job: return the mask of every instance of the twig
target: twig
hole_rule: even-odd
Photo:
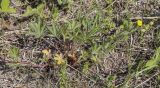
[[[88,75],[86,75],[75,68],[68,64],[67,65],[67,66],[73,69],[78,72],[82,75],[86,77],[88,79],[94,82],[95,84],[96,82],[96,81],[88,77],[86,76]]]
[[[114,0],[111,4],[106,7],[105,9],[107,9],[114,4],[117,0]]]
[[[150,80],[154,77],[160,73],[158,72],[146,80],[135,87],[136,88],[137,88]]]
[[[25,30],[12,30],[14,31],[10,31],[4,32],[4,35],[3,36],[14,34],[21,34],[27,31]]]
[[[134,17],[130,18],[130,20],[134,20],[135,18],[135,20],[140,19],[160,19],[160,17],[158,16],[154,17]]]
[[[24,66],[32,67],[39,68],[43,68],[48,66],[48,64],[32,64],[32,62],[26,61],[15,61],[5,60],[1,60],[1,62],[9,63],[16,64],[20,64]]]

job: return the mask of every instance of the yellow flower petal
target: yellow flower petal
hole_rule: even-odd
[[[46,50],[48,49],[44,49],[43,51],[42,49],[42,53],[46,55],[50,55],[48,54],[52,51],[50,49]]]
[[[143,23],[142,20],[137,20],[137,24],[138,26],[142,26]]]
[[[66,63],[65,62],[62,55],[63,54],[56,54],[54,58],[57,62],[58,65]]]

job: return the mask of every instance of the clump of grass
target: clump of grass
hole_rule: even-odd
[[[29,26],[30,26],[30,30],[29,30],[28,34],[34,36],[36,38],[40,38],[44,36],[45,35],[45,31],[46,27],[45,24],[43,24],[42,20],[39,19],[37,22],[31,22]]]
[[[20,52],[19,48],[18,48],[14,46],[13,48],[12,46],[8,52],[9,57],[11,57],[14,61],[18,61]]]

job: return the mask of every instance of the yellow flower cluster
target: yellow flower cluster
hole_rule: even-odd
[[[65,63],[65,59],[64,61],[62,54],[55,54],[54,58],[57,62],[58,65],[63,64]],[[50,55],[51,51],[50,49],[45,49],[41,51],[43,52],[42,53],[47,56]]]
[[[58,65],[66,63],[65,62],[62,55],[63,54],[55,54],[54,60],[55,59],[56,60]]]

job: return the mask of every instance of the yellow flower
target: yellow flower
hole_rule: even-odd
[[[48,54],[52,51],[50,49],[46,50],[48,49],[44,49],[43,51],[42,49],[42,53],[46,55],[50,55]]]
[[[63,54],[55,54],[54,60],[55,59],[56,60],[58,65],[66,63],[65,62],[62,55]]]
[[[137,25],[141,27],[143,23],[142,20],[137,20]]]

